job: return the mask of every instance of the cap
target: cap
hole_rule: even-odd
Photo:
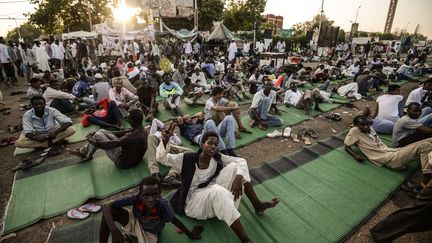
[[[100,73],[96,73],[94,77],[98,79],[102,79],[103,77]]]

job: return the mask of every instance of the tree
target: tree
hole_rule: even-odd
[[[264,11],[266,4],[266,0],[232,0],[228,3],[228,7],[225,10],[223,16],[224,22],[230,30],[236,31],[243,30],[253,30],[255,21],[259,27],[259,25],[262,21],[261,15]]]
[[[311,21],[306,21],[302,23],[298,23],[292,26],[295,33],[295,35],[305,35],[307,31],[309,31],[320,28],[319,27],[320,19],[320,15],[315,15]],[[329,19],[328,18],[326,15],[323,15],[322,20],[322,24],[325,25],[333,25],[334,21]]]
[[[199,17],[199,30],[210,30],[213,26],[213,21],[219,21],[223,18],[224,1],[220,0],[200,0],[198,1]]]
[[[109,0],[76,0],[72,1],[68,0],[30,0],[31,3],[37,6],[36,11],[28,15],[30,22],[34,24],[41,29],[48,33],[56,33],[83,30],[90,30],[89,25],[89,15],[88,11],[90,11],[91,20],[93,24],[104,22],[108,18],[112,16],[111,10],[108,6]]]
[[[19,29],[21,36],[26,42],[28,41],[32,41],[38,38],[42,35],[42,31],[37,28],[33,25],[29,23],[24,23],[18,27],[11,30],[7,33],[6,39],[9,40],[15,41],[19,39],[18,29]]]

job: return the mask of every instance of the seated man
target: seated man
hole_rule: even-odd
[[[183,87],[183,91],[184,91],[183,95],[185,103],[189,104],[190,105],[204,105],[203,101],[199,100],[199,98],[201,98],[204,93],[199,89],[195,89],[201,87],[196,85],[197,84],[192,83],[190,79],[187,76],[184,81],[185,85]]]
[[[92,88],[92,92],[95,102],[98,102],[104,98],[109,98],[109,90],[111,89],[111,85],[107,82],[104,81],[102,76],[100,73],[96,73],[94,77],[95,77],[95,83]]]
[[[201,226],[195,226],[191,233],[175,216],[175,213],[170,203],[161,196],[161,190],[158,180],[152,177],[146,177],[139,183],[139,193],[135,195],[123,198],[102,206],[102,217],[99,236],[99,242],[104,243],[108,243],[109,234],[112,233],[112,242],[129,242],[128,236],[132,235],[136,237],[139,243],[149,242],[158,242],[158,238],[164,227],[166,222],[171,222],[184,232],[190,239],[201,239],[200,235],[203,229]],[[123,227],[123,232],[116,226],[115,222],[120,223]],[[132,206],[132,211],[123,208],[127,206]]]
[[[432,177],[432,169],[428,154],[432,151],[432,139],[428,139],[417,142],[401,148],[389,148],[382,142],[373,128],[371,128],[372,120],[364,115],[358,115],[353,120],[354,127],[350,129],[344,141],[345,145],[345,150],[355,159],[359,162],[366,160],[369,160],[378,166],[385,166],[392,169],[399,170],[403,170],[412,160],[420,158],[424,178],[422,184],[426,185]],[[351,147],[355,145],[358,147],[363,154],[356,153]]]
[[[213,120],[208,120],[204,122],[204,115],[201,111],[192,116],[187,115],[181,116],[177,118],[177,124],[180,129],[180,134],[191,142],[199,145],[201,141],[202,136],[205,132],[210,131],[216,132],[220,138],[219,141],[218,147],[222,154],[223,153],[232,156],[237,156],[234,151],[235,147],[235,119],[231,116],[226,116],[217,127]],[[226,143],[224,142],[226,137]]]
[[[183,86],[185,84],[184,81],[188,76],[187,71],[186,73],[185,65],[183,64],[179,64],[177,69],[172,76],[172,80],[181,86]]]
[[[284,99],[284,103],[287,107],[292,106],[302,109],[304,109],[304,114],[309,115],[311,107],[315,102],[315,111],[319,111],[322,112],[322,111],[319,106],[319,101],[320,103],[323,99],[322,95],[321,97],[320,89],[316,88],[312,90],[306,90],[303,94],[299,91],[297,90],[297,86],[293,83],[292,83],[289,90],[286,91]]]
[[[377,91],[382,91],[382,90],[379,86],[380,83],[378,78],[374,75],[371,74],[370,70],[366,68],[363,71],[357,78],[356,82],[358,83],[358,92],[363,95],[367,95],[367,91],[368,93],[370,89],[373,88]]]
[[[276,106],[276,91],[272,90],[273,85],[271,80],[265,81],[265,86],[263,90],[257,92],[254,96],[249,110],[249,114],[252,119],[250,125],[253,126],[257,123],[261,129],[265,129],[268,127],[276,126],[280,126],[283,124],[283,120],[279,118],[271,117],[268,113],[270,109],[274,109],[276,114],[280,114],[280,112]]]
[[[395,123],[399,120],[401,115],[403,115],[403,109],[404,105],[403,98],[400,94],[400,85],[390,85],[388,88],[388,94],[380,95],[376,100],[376,107],[374,112],[372,114],[368,107],[363,114],[369,116],[373,117],[373,123],[372,127],[376,132],[381,133],[388,134],[392,134]]]
[[[407,105],[407,114],[399,119],[394,125],[393,136],[392,138],[395,146],[398,147],[403,147],[412,143],[428,138],[432,137],[432,129],[430,128],[432,125],[432,113],[424,117],[419,119],[422,111],[420,104],[414,102]]]
[[[431,113],[432,113],[432,108],[427,104],[429,100],[430,94],[431,96],[432,86],[432,77],[430,77],[425,80],[423,80],[421,87],[415,89],[411,91],[406,100],[405,105],[407,105],[414,102],[418,103],[422,105],[422,113],[420,117],[423,117]]]
[[[94,154],[98,148],[105,150],[106,154],[114,163],[118,167],[124,169],[130,168],[140,163],[143,158],[147,148],[147,138],[148,134],[142,125],[143,117],[141,110],[137,109],[133,109],[129,111],[128,120],[132,128],[127,130],[117,131],[112,132],[107,130],[101,129],[95,132],[90,133],[87,137],[87,141],[83,146],[72,152],[72,154],[80,156],[83,161],[91,160]]]
[[[122,115],[122,117],[126,117],[128,113],[127,112],[131,106],[131,105],[135,104],[138,100],[138,97],[125,88],[123,86],[123,81],[120,79],[113,79],[113,86],[114,87],[109,90],[109,100],[115,102],[119,110]]]
[[[174,130],[177,122],[173,122],[168,126],[167,126],[156,118],[153,118],[149,134],[147,141],[147,157],[148,167],[150,172],[152,176],[156,178],[160,181],[162,186],[171,187],[177,187],[181,185],[179,178],[179,172],[171,168],[167,175],[163,179],[159,171],[159,167],[156,160],[156,149],[159,144],[161,140],[162,134],[164,131],[169,129]],[[192,149],[185,147],[181,146],[182,142],[180,138],[175,134],[169,140],[171,146],[170,149],[170,153],[176,154],[185,152],[192,151]]]
[[[76,98],[75,96],[69,93],[58,90],[60,89],[60,82],[53,80],[50,84],[50,86],[46,88],[46,89],[43,94],[44,99],[46,100],[46,105],[56,109],[62,113],[65,114],[65,113],[69,113],[75,111],[75,107],[74,102]]]
[[[83,101],[84,103],[89,104],[91,105],[95,103],[94,99],[87,96],[89,94],[91,94],[91,90],[86,77],[84,73],[81,73],[80,75],[80,79],[76,83],[73,88],[72,90],[72,94]]]
[[[231,114],[234,118],[237,123],[239,132],[252,133],[245,128],[241,120],[241,114],[239,106],[236,102],[229,101],[223,98],[224,94],[224,89],[218,86],[213,89],[211,95],[212,95],[207,101],[204,109],[205,115],[205,121],[209,120],[213,120],[218,126],[221,122],[226,116]]]
[[[34,96],[38,96],[42,95],[42,91],[41,86],[42,82],[40,79],[36,78],[32,78],[30,81],[30,85],[27,90],[26,94],[26,98],[29,99],[30,99]]]
[[[228,68],[228,71],[226,76],[225,77],[225,81],[232,86],[231,90],[238,99],[239,100],[243,100],[243,98],[248,99],[250,98],[245,89],[241,80],[237,78],[235,74],[235,70],[232,68]]]
[[[346,84],[346,82],[344,80],[341,84],[341,86],[337,88],[335,88],[336,93],[337,93],[341,96],[347,98],[353,98],[357,100],[360,100],[362,97],[362,95],[358,93],[358,83],[354,82],[353,82]]]
[[[245,159],[228,156],[219,153],[217,147],[220,142],[220,138],[216,132],[207,132],[202,135],[200,139],[202,149],[200,152],[173,154],[168,153],[170,146],[168,142],[171,133],[165,132],[162,140],[157,149],[157,160],[166,165],[171,166],[181,172],[182,185],[176,192],[170,202],[176,213],[184,213],[188,216],[200,220],[216,217],[220,220],[223,220],[234,232],[242,242],[251,242],[240,221],[240,214],[238,208],[243,191],[251,202],[255,210],[255,214],[259,216],[263,215],[266,209],[275,207],[279,203],[279,199],[275,197],[270,202],[262,202],[256,194],[252,185],[248,167]]]
[[[157,89],[146,81],[141,80],[137,82],[138,86],[137,91],[137,95],[139,99],[141,105],[141,109],[143,112],[145,116],[145,120],[147,121],[151,121],[156,115],[158,111],[158,103],[156,100],[157,93]]]
[[[210,86],[207,82],[204,72],[203,73],[199,67],[195,67],[195,72],[192,74],[190,79],[192,84],[196,85],[195,86],[196,91],[200,91],[205,93],[209,93],[210,92],[209,87],[210,89]]]
[[[174,115],[179,115],[180,113],[179,108],[180,98],[183,93],[183,89],[176,83],[171,81],[171,76],[167,73],[163,75],[163,81],[164,81],[159,87],[159,95],[166,99],[164,99],[163,103],[166,109],[170,111]]]
[[[214,87],[218,86],[223,88],[224,90],[224,94],[229,94],[232,87],[232,86],[227,83],[223,80],[222,79],[223,74],[218,71],[217,71],[214,76],[214,81],[211,82],[210,85],[212,91]]]
[[[100,100],[97,105],[97,106],[101,108],[96,110],[96,105],[89,108],[85,110],[82,120],[82,125],[85,127],[91,124],[97,125],[103,128],[112,128],[117,130],[121,130],[121,122],[122,116],[115,102],[114,101],[110,101],[106,98]]]
[[[413,68],[410,66],[408,61],[406,61],[399,67],[400,68],[396,71],[399,79],[402,80],[404,79],[409,80],[413,79]]]
[[[16,147],[21,148],[46,148],[50,147],[53,151],[60,151],[62,148],[61,144],[64,143],[65,139],[73,135],[76,131],[71,119],[54,108],[46,106],[45,99],[41,96],[33,96],[30,102],[33,108],[24,113],[23,118],[23,130],[20,136],[16,142]]]

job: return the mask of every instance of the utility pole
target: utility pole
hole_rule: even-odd
[[[16,26],[19,38],[20,39],[22,39],[19,27],[17,23],[17,22],[16,18],[8,18],[10,19],[14,19]]]
[[[322,26],[322,21],[324,12],[323,8],[324,2],[324,0],[322,0],[321,10],[320,15],[320,19],[318,33],[317,38],[318,36],[317,41],[317,51],[318,53],[319,46],[319,42],[320,34]]]
[[[198,5],[197,0],[195,0],[194,3],[194,9],[195,7],[194,16],[194,27],[196,26],[198,31],[199,27],[198,24],[199,26],[198,17],[199,17],[198,12],[199,12],[198,9]]]
[[[90,32],[92,32],[93,28],[92,23],[91,10],[89,1],[87,0],[87,11],[89,20],[89,24]]]

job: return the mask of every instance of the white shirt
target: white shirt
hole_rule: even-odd
[[[198,75],[194,72],[191,77],[191,82],[197,84],[205,86],[207,86],[207,82],[205,76],[203,72],[199,72],[199,75]],[[199,80],[199,82],[196,81]]]
[[[61,59],[60,48],[57,44],[53,43],[51,44],[52,54],[52,58],[59,59]]]
[[[376,100],[378,104],[378,113],[376,118],[382,119],[385,120],[389,120],[395,122],[400,118],[399,115],[399,108],[398,104],[404,99],[401,95],[394,95],[387,94],[379,96]]]
[[[248,53],[250,50],[250,44],[249,43],[245,43],[243,46],[243,52]]]
[[[285,92],[284,103],[287,103],[291,105],[296,106],[300,100],[302,95],[300,91],[298,90],[295,92],[290,89]]]
[[[406,106],[410,104],[411,103],[415,102],[420,104],[424,104],[421,101],[423,97],[426,93],[425,89],[424,91],[423,88],[424,87],[419,87],[419,88],[412,90],[409,95],[407,99],[405,104]]]
[[[2,44],[0,44],[0,62],[3,63],[7,63],[11,62],[7,59],[10,59],[10,57],[8,53],[8,47],[6,45]]]
[[[60,99],[64,99],[72,101],[73,100],[76,98],[74,95],[69,93],[53,89],[53,88],[48,87],[43,94],[44,99],[45,97],[46,105],[49,106],[53,100],[57,98]]]
[[[270,92],[268,96],[267,97],[264,93],[264,90],[261,90],[254,94],[254,95],[250,109],[257,108],[261,100],[262,101],[264,98],[269,97],[270,99],[272,104],[276,104],[276,91],[272,90]],[[268,110],[269,112],[270,107],[269,105],[267,112]]]
[[[185,54],[191,54],[193,50],[192,49],[192,44],[190,42],[186,42],[188,43],[185,43],[185,48],[184,46],[185,50]]]

